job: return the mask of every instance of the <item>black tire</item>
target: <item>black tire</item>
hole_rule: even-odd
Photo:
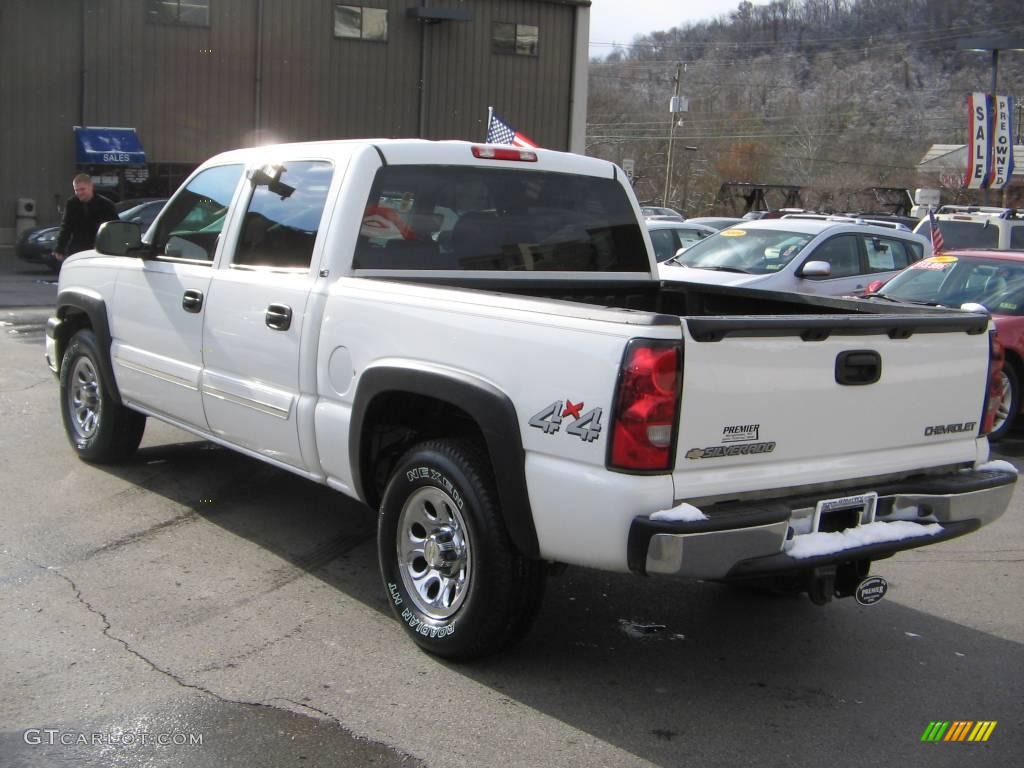
[[[532,625],[542,601],[546,572],[544,563],[524,557],[513,545],[503,524],[490,467],[473,445],[459,441],[437,440],[415,446],[395,466],[381,502],[378,529],[378,547],[381,572],[389,602],[406,632],[424,651],[455,661],[467,661],[500,651],[521,639]]]
[[[1004,393],[998,404],[994,427],[988,436],[989,442],[995,442],[1005,438],[1013,427],[1016,416],[1020,409],[1020,379],[1015,365],[1006,359],[1002,368]]]
[[[142,438],[147,417],[118,404],[107,390],[102,377],[100,363],[102,354],[93,331],[85,329],[74,334],[63,356],[60,372],[60,399],[63,424],[70,443],[80,458],[92,463],[112,463],[126,459],[136,451]]]

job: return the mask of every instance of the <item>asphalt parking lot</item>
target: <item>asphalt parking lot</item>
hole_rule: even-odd
[[[6,766],[606,766],[1011,766],[1024,752],[1024,500],[1019,489],[1006,516],[974,535],[897,556],[874,567],[891,583],[887,599],[868,608],[846,599],[819,609],[806,599],[769,597],[718,584],[682,583],[573,569],[552,580],[537,625],[521,645],[502,656],[458,667],[417,652],[388,611],[375,563],[374,514],[338,494],[152,421],[138,456],[120,467],[90,467],[73,457],[61,429],[54,379],[42,362],[42,330],[52,298],[18,308],[11,296],[37,302],[55,288],[29,269],[0,277],[0,400],[3,500],[0,504],[0,610],[5,618],[5,647],[0,659],[0,765]],[[997,722],[985,743],[922,743],[922,733],[935,720]],[[997,456],[1024,467],[1024,440],[1019,433],[998,447]]]

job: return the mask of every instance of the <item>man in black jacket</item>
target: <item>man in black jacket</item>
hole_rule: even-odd
[[[65,205],[63,218],[54,254],[58,261],[62,262],[69,255],[94,247],[97,230],[101,224],[118,218],[114,204],[104,197],[95,193],[91,176],[83,173],[75,176],[73,180],[74,196],[68,199]]]

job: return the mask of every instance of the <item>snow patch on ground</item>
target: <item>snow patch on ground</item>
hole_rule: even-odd
[[[1011,472],[1014,474],[1019,474],[1018,469],[1010,462],[1003,460],[994,460],[977,467],[976,469],[980,471],[1006,471]]]
[[[875,522],[839,532],[820,532],[799,536],[794,539],[793,544],[786,552],[791,558],[802,559],[836,553],[859,546],[936,535],[944,529],[939,524],[923,525],[902,521],[895,522]]]
[[[664,510],[658,511],[650,515],[650,520],[655,521],[678,522],[689,522],[709,519],[701,510],[690,504],[683,503],[668,510]]]

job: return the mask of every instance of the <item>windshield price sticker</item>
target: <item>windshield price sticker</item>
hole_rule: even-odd
[[[730,229],[719,232],[721,235],[727,237],[737,237],[746,236],[747,234],[746,230],[734,229]]]
[[[955,257],[951,256],[937,256],[922,260],[911,265],[912,268],[919,269],[942,271],[959,260]]]

